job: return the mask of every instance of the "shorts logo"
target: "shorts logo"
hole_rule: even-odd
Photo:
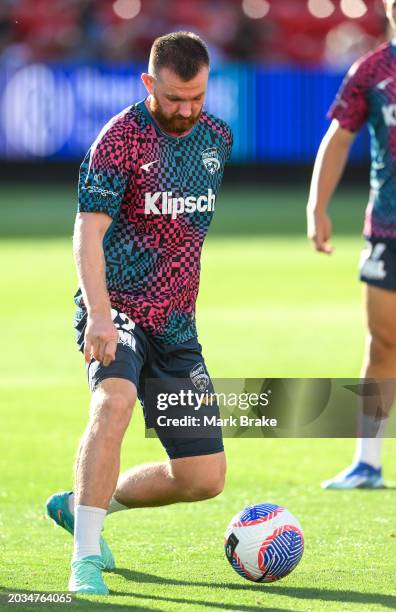
[[[385,269],[384,262],[381,258],[386,249],[386,245],[383,243],[378,243],[371,249],[370,247],[362,252],[361,262],[360,263],[360,270],[362,277],[372,280],[381,280],[385,278],[387,274]]]
[[[194,366],[190,372],[190,377],[192,382],[197,389],[201,392],[206,391],[209,385],[210,380],[202,363],[199,363]]]
[[[111,313],[114,324],[118,330],[118,334],[119,338],[118,342],[130,348],[136,353],[136,340],[134,336],[132,331],[135,327],[135,323],[128,318],[125,314],[118,311],[112,308]]]
[[[214,175],[216,171],[220,168],[220,162],[218,158],[218,153],[216,147],[209,147],[201,152],[202,160],[206,168],[211,175]]]

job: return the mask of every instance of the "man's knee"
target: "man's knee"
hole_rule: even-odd
[[[373,363],[385,363],[391,360],[396,360],[396,338],[394,338],[386,332],[386,330],[377,329],[377,330],[371,332],[369,339],[369,351],[370,361]]]
[[[220,494],[224,489],[226,470],[226,463],[224,453],[214,455],[188,458],[181,460],[175,460],[180,462],[176,469],[172,470],[183,496],[188,501],[198,501],[213,498]]]
[[[125,385],[120,385],[118,389],[116,385],[104,385],[98,387],[93,394],[91,405],[91,422],[105,426],[109,436],[120,431],[125,431],[129,423],[136,398],[136,394],[132,385],[129,387]]]
[[[225,482],[225,475],[220,475],[214,476],[210,475],[206,475],[192,483],[188,490],[188,494],[191,500],[196,501],[204,500],[216,497],[223,491]]]

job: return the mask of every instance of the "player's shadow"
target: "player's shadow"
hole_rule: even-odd
[[[269,584],[265,585],[244,583],[221,583],[211,582],[189,581],[163,577],[124,568],[117,568],[114,572],[129,580],[139,583],[149,583],[163,585],[201,587],[219,589],[225,588],[229,590],[245,592],[254,589],[257,595],[265,593],[268,597],[272,595],[285,596],[295,598],[359,604],[363,606],[380,605],[392,609],[396,609],[396,596],[377,593],[371,593],[348,590],[337,590],[314,588],[282,586],[278,584]],[[254,607],[226,604],[222,603],[220,607],[226,610],[254,610]],[[174,601],[178,599],[149,595],[147,598]],[[216,603],[210,602],[195,602],[216,607]],[[145,598],[145,595],[136,594],[135,596]],[[120,595],[127,595],[127,593],[114,593]],[[264,609],[260,607],[256,609]]]
[[[361,606],[367,606],[370,610],[370,606],[381,605],[385,608],[396,609],[396,596],[377,593],[371,593],[347,590],[341,591],[337,590],[313,588],[283,587],[280,585],[272,585],[269,592],[277,595],[303,599],[317,599],[319,600],[357,604]]]
[[[221,602],[217,602],[188,598],[168,597],[144,594],[122,592],[111,590],[110,596],[132,597],[147,600],[152,605],[136,605],[135,602],[126,605],[122,604],[108,603],[105,601],[91,600],[87,599],[82,596],[73,597],[73,603],[64,603],[50,604],[54,609],[71,610],[90,609],[94,611],[98,610],[120,612],[159,612],[160,608],[152,607],[153,602],[171,602],[175,604],[183,605],[183,609],[187,609],[187,606],[203,606],[216,609],[225,610],[233,610],[236,612],[294,612],[294,610],[289,608],[279,608],[265,607],[261,605],[255,606],[232,604],[225,604]],[[48,609],[46,604],[38,604],[30,603],[26,609],[22,603],[18,603],[17,608],[24,610],[44,610]],[[7,592],[11,592],[7,587],[7,589],[0,586],[0,610],[3,610],[7,604]],[[26,594],[35,594],[30,590],[13,589],[11,593]],[[195,584],[180,581],[183,585]],[[116,572],[122,575],[122,572]]]
[[[188,606],[194,606],[194,610],[199,606],[221,610],[226,610],[238,612],[295,612],[295,609],[275,607],[277,608],[268,607],[261,605],[235,604],[225,603],[221,601],[216,602],[203,599],[195,599],[187,597],[184,598],[176,597],[163,596],[151,594],[134,594],[134,597],[157,602],[168,602],[173,604],[184,605],[183,610],[188,610]],[[132,594],[118,591],[111,591],[111,595],[123,596],[127,595],[129,596]],[[191,585],[197,586],[197,583],[191,583]],[[186,583],[187,587],[190,583]]]

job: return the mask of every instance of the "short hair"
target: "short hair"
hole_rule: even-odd
[[[173,71],[184,81],[190,80],[196,76],[202,66],[209,66],[210,63],[208,49],[203,40],[197,35],[191,32],[183,31],[175,32],[156,38],[153,43],[150,54],[149,67],[150,74],[157,77],[160,70],[165,67]]]

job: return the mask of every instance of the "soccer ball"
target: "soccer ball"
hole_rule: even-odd
[[[246,579],[257,582],[273,582],[286,576],[296,567],[302,556],[304,548],[304,536],[300,525],[296,518],[286,509],[278,505],[267,503],[248,506],[234,517],[229,524],[225,533],[225,552],[228,560],[235,571]]]

